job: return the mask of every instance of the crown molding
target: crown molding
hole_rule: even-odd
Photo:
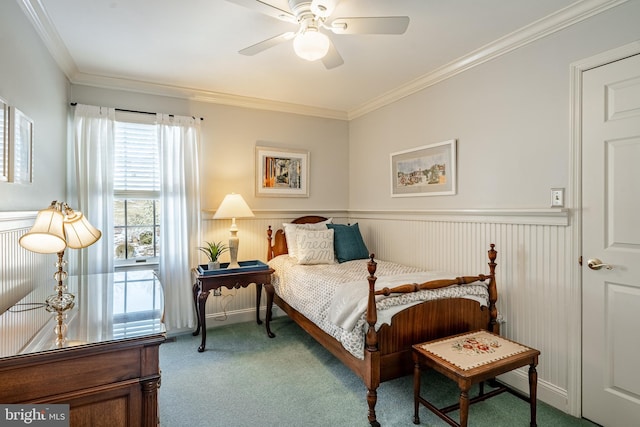
[[[346,112],[341,111],[262,99],[208,91],[179,86],[115,77],[82,73],[77,72],[69,79],[73,84],[141,93],[152,95],[166,96],[208,103],[281,112],[341,120],[347,120]]]
[[[111,76],[104,76],[81,73],[52,24],[40,0],[17,0],[25,13],[57,63],[72,84],[91,86],[186,99],[210,103],[343,120],[352,120],[415,93],[500,56],[624,3],[629,0],[581,0],[505,36],[395,89],[373,99],[352,110],[342,111],[290,103],[261,99],[158,83],[140,81]]]
[[[58,65],[66,76],[70,83],[74,84],[163,96],[173,97],[210,103],[296,114],[342,120],[348,120],[347,112],[298,104],[282,102],[203,90],[166,84],[143,81],[112,76],[97,75],[80,72],[76,64],[56,30],[40,0],[17,0],[22,9]]]
[[[484,63],[497,58],[505,54],[591,17],[628,1],[629,0],[581,0],[488,44],[437,69],[367,102],[361,106],[348,112],[348,118],[351,120],[399,100]]]
[[[275,111],[325,118],[343,120],[348,120],[347,112],[298,104],[288,103],[264,99],[247,97],[211,92],[198,91],[191,99],[197,101],[228,105],[241,107]]]
[[[26,16],[31,22],[33,26],[56,62],[68,79],[78,71],[77,66],[67,49],[48,16],[40,0],[17,0]]]

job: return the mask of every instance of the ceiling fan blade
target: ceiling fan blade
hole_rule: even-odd
[[[248,56],[252,56],[274,46],[292,39],[295,37],[296,32],[287,32],[271,38],[258,43],[243,49],[239,51],[240,54]]]
[[[332,42],[330,42],[329,49],[328,53],[321,59],[326,69],[332,69],[342,65],[344,61]]]
[[[297,23],[296,17],[288,11],[283,10],[275,7],[267,3],[263,2],[259,0],[226,0],[232,3],[249,8],[269,16],[288,22]]]
[[[410,20],[408,16],[396,16],[392,17],[366,17],[336,18],[327,27],[336,34],[403,34],[408,27]]]

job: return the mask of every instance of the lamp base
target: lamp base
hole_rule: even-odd
[[[74,295],[69,293],[63,292],[59,292],[59,293],[48,296],[45,301],[46,303],[46,310],[50,312],[63,312],[69,310],[74,307],[75,303],[74,301],[75,297]]]
[[[56,313],[56,325],[54,330],[56,337],[55,343],[57,348],[61,348],[66,346],[67,342],[66,336],[67,328],[65,321],[68,310],[74,307],[75,303],[74,301],[75,297],[74,295],[63,291],[59,289],[57,294],[51,295],[46,299],[46,305],[45,309],[50,312]]]
[[[230,262],[227,268],[231,269],[234,268],[240,268],[237,259],[239,243],[239,239],[237,235],[237,227],[235,230],[233,227],[230,230],[229,246]]]

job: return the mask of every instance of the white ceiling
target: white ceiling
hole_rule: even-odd
[[[160,94],[179,94],[195,99],[250,105],[297,105],[325,111],[329,116],[349,118],[358,112],[420,88],[426,81],[489,59],[501,52],[520,46],[593,14],[612,0],[396,0],[341,0],[330,18],[368,16],[410,16],[409,28],[404,35],[330,35],[334,45],[344,59],[344,64],[328,71],[320,61],[308,62],[295,55],[290,41],[253,56],[239,55],[239,50],[263,40],[296,29],[293,25],[225,0],[22,0],[22,6],[61,67],[73,83],[122,88]],[[287,0],[263,0],[272,5],[288,11]]]

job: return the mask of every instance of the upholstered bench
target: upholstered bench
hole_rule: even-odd
[[[530,406],[530,427],[536,427],[536,419],[537,367],[539,351],[506,339],[484,330],[461,334],[425,343],[413,345],[414,375],[414,424],[419,424],[419,406],[422,404],[452,426],[467,427],[469,405],[486,399],[507,391],[529,402]],[[438,408],[420,395],[421,370],[426,367],[434,369],[457,383],[460,390],[459,403],[443,408]],[[525,396],[507,386],[496,383],[497,388],[487,393],[484,392],[484,380],[494,380],[496,376],[527,365],[529,365],[529,397]],[[472,385],[479,383],[479,396],[469,399],[469,391]],[[447,413],[458,409],[461,421],[457,424]]]

